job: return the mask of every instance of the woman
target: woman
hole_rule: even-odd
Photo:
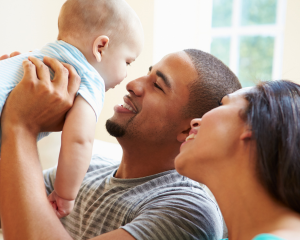
[[[229,233],[229,240],[246,240],[253,239],[257,240],[266,239],[271,240],[280,239],[291,240],[300,239],[300,85],[287,81],[272,81],[261,83],[255,87],[242,89],[232,94],[223,97],[218,108],[212,110],[199,119],[192,120],[190,134],[181,147],[180,152],[175,161],[175,167],[179,173],[207,185],[214,194],[223,214]]]

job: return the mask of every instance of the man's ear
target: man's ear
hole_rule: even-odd
[[[188,136],[191,129],[190,126],[189,127],[177,135],[177,141],[182,142],[186,141],[185,140]]]
[[[101,35],[96,38],[93,44],[93,54],[95,57],[97,61],[97,62],[101,62],[102,58],[103,49],[104,50],[108,48],[109,38],[107,36],[103,35]]]

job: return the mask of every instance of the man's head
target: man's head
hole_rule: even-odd
[[[98,71],[105,81],[106,89],[112,88],[123,80],[127,75],[126,66],[135,60],[142,51],[144,39],[142,25],[137,15],[131,7],[127,4],[125,0],[67,0],[61,10],[58,21],[59,33],[58,39],[66,41],[79,48],[90,63]]]
[[[113,117],[106,122],[107,129],[110,134],[117,137],[119,142],[123,145],[132,142],[146,144],[150,147],[163,147],[170,146],[177,155],[180,144],[185,139],[188,134],[189,128],[189,124],[192,118],[200,117],[207,111],[218,105],[218,101],[225,95],[242,87],[236,77],[223,63],[211,55],[198,50],[187,50],[170,54],[165,57],[159,62],[150,68],[149,74],[127,84],[128,95],[124,97],[124,105],[115,107],[115,113]]]
[[[187,49],[183,51],[190,57],[197,72],[198,77],[188,85],[189,91],[189,100],[187,105],[182,109],[182,113],[184,117],[191,118],[201,118],[205,113],[218,106],[220,101],[224,96],[237,90],[241,88],[241,85],[238,79],[232,71],[221,61],[215,57],[208,53],[199,50],[193,49]]]

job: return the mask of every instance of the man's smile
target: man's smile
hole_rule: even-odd
[[[125,95],[123,98],[124,102],[123,107],[133,112],[134,113],[138,113],[137,107],[135,106],[131,100],[129,95]]]
[[[119,105],[116,105],[114,108],[115,112],[122,113],[132,113],[137,114],[138,112],[137,108],[133,103],[131,100],[129,95],[126,95],[122,98],[124,99],[124,103]]]

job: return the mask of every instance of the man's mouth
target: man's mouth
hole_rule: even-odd
[[[122,107],[127,109],[132,112],[136,114],[138,112],[136,107],[132,102],[128,95],[127,95],[123,97],[124,103],[125,104],[121,105]]]
[[[125,103],[122,105],[120,105],[124,108],[125,108],[134,113],[137,113],[129,104]]]

